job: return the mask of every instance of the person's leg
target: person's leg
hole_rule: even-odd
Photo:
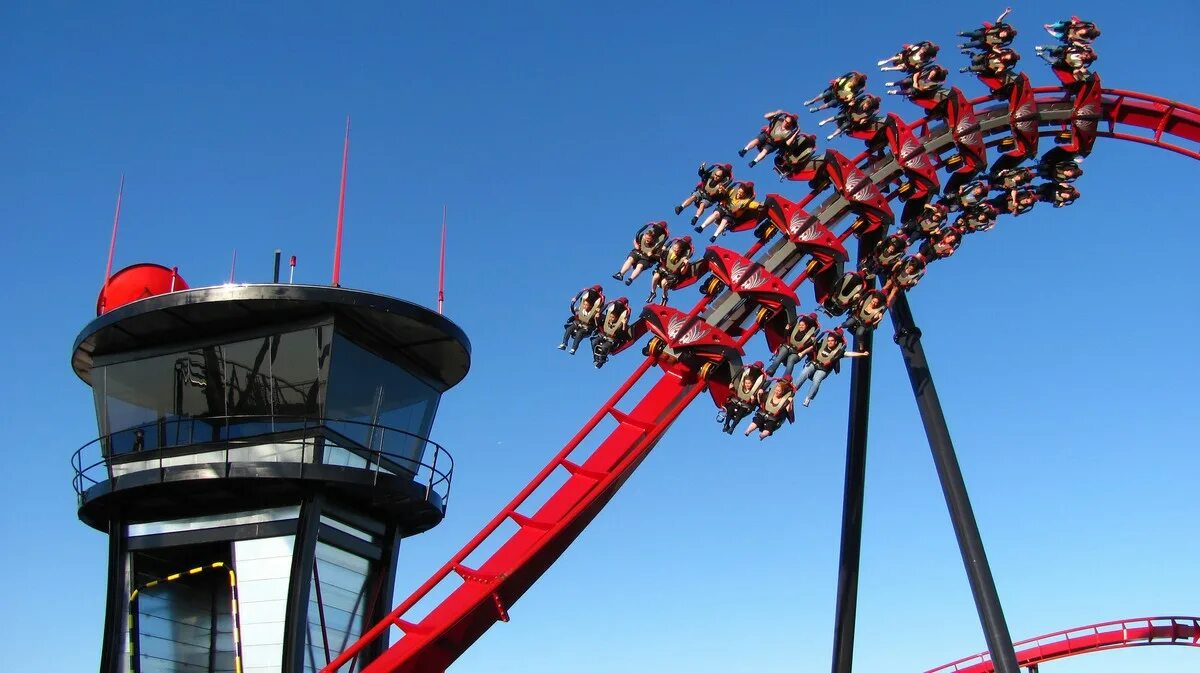
[[[814,372],[812,379],[812,384],[806,397],[803,405],[807,407],[809,402],[814,399],[818,392],[822,381],[827,377],[829,371],[823,370],[818,370]]]
[[[750,166],[752,167],[763,160],[770,152],[771,148],[764,146],[760,151],[756,157],[750,162]]]
[[[767,375],[772,376],[781,364],[786,360],[787,360],[792,351],[790,347],[786,345],[780,345],[776,352],[769,363],[766,369]]]
[[[793,351],[786,359],[785,368],[785,375],[792,375],[794,368],[801,360],[800,356]]]
[[[753,149],[759,145],[759,141],[758,137],[753,138],[743,149],[739,151],[739,156],[744,157],[746,153]]]
[[[644,263],[639,262],[634,268],[629,278],[625,282],[626,285],[630,285],[640,274],[644,270],[645,266]]]
[[[573,318],[565,327],[562,339],[558,349],[563,351],[566,347],[568,342],[575,330],[576,321]]]
[[[590,330],[586,327],[577,323],[574,332],[574,340],[569,351],[570,354],[574,355],[589,331]]]

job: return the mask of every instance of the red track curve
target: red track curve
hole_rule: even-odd
[[[655,362],[648,357],[559,453],[491,521],[423,585],[321,671],[335,673],[357,658],[360,651],[396,626],[404,635],[361,670],[365,673],[406,673],[443,671],[497,621],[508,621],[508,610],[557,559],[591,521],[642,462],[680,413],[704,390],[704,383],[667,371],[629,412],[616,409],[631,388],[647,374]],[[1200,160],[1200,108],[1137,92],[1105,89],[1100,136],[1151,145]],[[729,292],[713,300],[703,296],[689,315],[694,316],[709,308],[703,318],[723,329],[744,322],[753,312]],[[1040,123],[1051,135],[1071,117],[1070,95],[1055,86],[1036,89]],[[781,278],[798,265],[802,256],[786,238],[773,244],[759,262]],[[947,129],[926,119],[911,125],[931,154],[938,155],[953,148]],[[464,566],[464,560],[490,538],[510,518],[519,527],[477,569]],[[535,513],[522,513],[517,510],[559,468],[568,472],[568,478]],[[455,574],[462,582],[423,618],[406,618],[412,607]],[[1001,134],[1008,130],[1007,104],[976,110],[984,135]],[[866,166],[866,151],[852,160],[867,169],[873,183],[882,184],[899,178],[899,168],[891,156]],[[849,212],[846,200],[836,193],[811,212],[828,227]],[[581,459],[572,455],[609,414],[618,425],[590,454]],[[744,256],[753,257],[764,245],[756,242]],[[794,289],[808,276],[804,271],[790,284]],[[802,207],[816,199],[817,191],[800,200]],[[757,329],[751,324],[740,341],[744,343]],[[994,99],[985,96],[971,102],[980,106]],[[1133,129],[1150,130],[1151,136],[1134,134]],[[852,235],[849,226],[840,238]]]
[[[1151,617],[1105,622],[1044,635],[1014,643],[1019,666],[1031,666],[1061,658],[1094,652],[1140,646],[1169,645],[1200,647],[1200,617]],[[987,651],[930,670],[925,673],[992,673],[994,667]]]

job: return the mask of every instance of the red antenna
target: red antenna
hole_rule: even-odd
[[[118,193],[116,203],[114,218],[105,275],[105,286],[111,277],[111,272],[114,256],[115,246],[123,195],[124,174],[122,174],[120,180]]]
[[[332,279],[332,286],[340,286],[340,276],[341,248],[344,218],[344,211],[348,164],[348,156],[350,140],[350,116],[347,114],[345,133],[340,189],[334,257]]]
[[[445,268],[446,236],[446,216],[447,208],[444,204],[443,209],[441,244],[439,272],[438,297],[438,313],[443,314],[444,292]]]

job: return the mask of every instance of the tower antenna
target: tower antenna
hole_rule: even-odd
[[[111,236],[105,275],[105,283],[106,287],[111,276],[111,272],[114,256],[115,246],[123,196],[123,188],[125,176],[122,174],[120,179]]]
[[[444,293],[445,266],[447,209],[445,204],[443,210],[442,226],[440,260],[439,265],[438,300],[438,313],[443,315]]]
[[[332,286],[340,286],[341,247],[343,230],[345,198],[348,166],[348,156],[350,140],[350,116],[347,115],[346,121],[342,167],[335,244],[332,278]]]

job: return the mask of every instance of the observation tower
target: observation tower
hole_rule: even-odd
[[[453,470],[452,457],[428,438],[442,393],[461,381],[469,369],[470,344],[460,327],[435,312],[397,298],[339,287],[271,283],[189,288],[174,270],[143,263],[112,276],[101,293],[96,317],[76,337],[71,367],[93,389],[99,435],[73,456],[80,520],[109,535],[109,566],[101,673],[209,672],[297,672],[319,670],[390,610],[400,540],[435,527],[444,516]],[[381,643],[359,661],[377,656]]]

